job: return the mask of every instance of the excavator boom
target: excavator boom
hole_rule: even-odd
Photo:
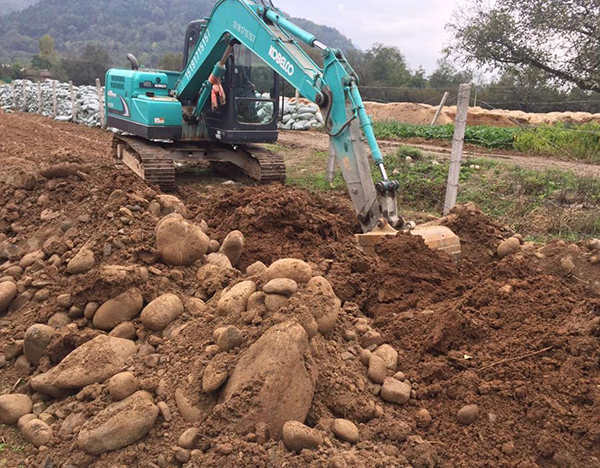
[[[265,0],[217,0],[211,15],[205,21],[197,22],[200,26],[192,54],[186,49],[187,60],[183,72],[175,78],[172,72],[138,72],[111,77],[114,89],[107,91],[108,112],[122,101],[123,111],[112,109],[113,118],[140,129],[136,134],[149,140],[166,139],[165,135],[175,135],[172,140],[194,138],[208,107],[214,112],[228,100],[220,79],[226,75],[228,61],[238,44],[242,45],[295,88],[301,95],[319,106],[324,117],[324,124],[331,141],[331,148],[339,164],[364,233],[372,233],[365,237],[359,237],[359,243],[367,249],[377,238],[396,233],[396,229],[410,230],[410,226],[398,213],[396,195],[399,188],[398,182],[389,179],[370,118],[367,114],[358,86],[359,79],[341,51],[322,44],[317,38],[286,19],[283,13]],[[136,112],[145,125],[122,119],[132,115],[121,90],[140,80],[139,88],[151,89],[151,93],[132,92],[133,103],[131,112]],[[321,50],[324,66],[317,65],[303,49],[302,45]],[[241,166],[237,142],[231,142],[233,146],[222,159],[232,158]],[[458,238],[448,230],[444,244],[454,251],[459,243]],[[375,185],[367,151],[367,147],[382,180]],[[423,236],[433,248],[440,235],[438,231]],[[168,112],[170,116],[180,113],[182,117],[178,123],[176,117],[164,119],[160,116]],[[224,139],[224,133],[219,130],[210,136],[214,139]],[[170,121],[175,123],[170,130],[165,129]],[[259,172],[264,172],[265,163],[261,163]],[[133,148],[135,142],[123,142]],[[146,159],[150,160],[155,156],[148,154]]]
[[[358,77],[340,50],[330,48],[319,42],[315,36],[303,30],[285,18],[282,12],[272,6],[252,0],[218,0],[193,53],[175,86],[175,97],[181,101],[196,101],[200,110],[207,100],[210,88],[207,82],[222,66],[232,43],[241,43],[298,90],[301,95],[320,106],[331,141],[332,147],[346,182],[364,232],[372,231],[383,216],[392,227],[402,227],[405,221],[398,216],[395,199],[398,183],[389,179],[385,170],[383,158],[375,137],[371,121],[367,114],[357,85]],[[301,43],[322,50],[324,62],[323,68],[319,67],[301,47]],[[375,187],[365,146],[366,139],[372,158],[380,173],[382,181]]]

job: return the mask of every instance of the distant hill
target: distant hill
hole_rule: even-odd
[[[129,51],[139,57],[141,62],[148,65],[155,65],[160,57],[166,53],[181,52],[186,25],[191,21],[210,15],[215,0],[40,0],[34,6],[0,17],[0,61],[27,60],[38,51],[38,38],[49,33],[55,40],[56,50],[63,55],[79,55],[87,44],[94,43],[106,48],[115,63],[121,62]],[[319,37],[322,42],[345,50],[354,49],[352,42],[335,29],[319,25],[307,20],[295,20],[300,25]],[[0,0],[0,5],[23,3],[23,0]],[[29,3],[34,3],[34,0],[24,0]]]
[[[36,3],[39,0],[0,0],[0,16],[9,14],[13,12],[22,10]]]

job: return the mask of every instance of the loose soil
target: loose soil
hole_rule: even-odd
[[[140,352],[126,366],[142,381],[140,386],[168,405],[172,419],[160,417],[148,435],[136,444],[94,458],[77,448],[77,434],[58,434],[69,413],[81,413],[86,421],[113,402],[104,383],[90,385],[77,394],[46,402],[55,410],[54,437],[41,452],[23,440],[19,431],[2,425],[0,433],[7,447],[0,455],[6,466],[39,466],[49,458],[58,467],[190,466],[258,466],[571,467],[600,466],[600,265],[591,263],[597,253],[586,245],[571,245],[558,241],[547,246],[523,245],[521,251],[501,260],[496,255],[497,244],[513,234],[472,206],[458,207],[444,222],[462,238],[464,256],[458,263],[441,253],[429,250],[419,238],[404,234],[379,243],[375,259],[363,255],[353,243],[357,226],[350,203],[342,195],[326,196],[280,186],[218,185],[205,180],[202,184],[186,183],[175,193],[186,205],[193,221],[206,220],[211,238],[220,241],[232,230],[241,230],[247,240],[238,271],[225,284],[241,280],[246,266],[260,260],[267,265],[280,258],[293,257],[308,261],[314,273],[327,277],[343,305],[333,332],[312,338],[309,353],[318,373],[306,424],[321,431],[328,441],[318,449],[293,454],[277,439],[265,437],[260,428],[241,435],[237,425],[218,418],[218,396],[200,393],[215,328],[233,324],[243,332],[244,345],[229,352],[224,366],[232,369],[245,351],[271,327],[293,316],[293,310],[268,313],[248,324],[242,317],[224,318],[214,312],[221,290],[207,300],[208,312],[198,315],[186,311],[165,336],[150,332],[135,318],[136,343],[161,355],[156,365],[151,367]],[[22,338],[30,324],[44,323],[59,310],[58,296],[69,292],[76,308],[93,301],[101,303],[134,285],[142,291],[145,303],[168,291],[184,300],[202,296],[196,266],[172,268],[160,262],[154,243],[156,219],[148,209],[157,192],[109,160],[109,133],[17,114],[0,116],[0,233],[25,253],[42,248],[66,261],[85,244],[96,254],[96,266],[84,275],[68,276],[62,263],[57,271],[44,261],[30,268],[17,280],[22,291],[36,296],[0,318],[0,346]],[[349,330],[359,335],[365,323],[399,353],[398,366],[417,392],[405,406],[388,403],[379,396],[380,387],[368,380],[358,357],[359,343],[345,340]],[[37,369],[9,362],[0,372],[1,392],[31,393],[29,378],[52,367],[70,351],[100,333],[85,319],[77,318],[61,331]],[[44,167],[61,161],[87,165],[85,175],[46,181],[36,175]],[[189,427],[199,427],[201,438],[190,462],[174,460],[178,438]],[[336,439],[328,429],[334,417],[352,420],[360,430],[360,441],[353,445]],[[177,408],[176,390],[202,414],[200,423],[186,423]],[[479,405],[479,417],[471,425],[459,425],[455,413],[467,404]],[[416,412],[425,407],[433,418],[430,426],[417,425]],[[38,180],[28,189],[14,187],[25,172]],[[576,269],[565,272],[563,258],[570,257]],[[422,444],[409,436],[419,436],[428,443]],[[133,213],[123,219],[125,207]]]

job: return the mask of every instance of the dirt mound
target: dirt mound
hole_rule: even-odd
[[[376,250],[379,260],[379,269],[374,272],[370,286],[371,295],[368,300],[367,312],[377,319],[389,316],[401,314],[411,309],[418,308],[424,308],[459,294],[468,286],[449,256],[434,251],[428,248],[422,238],[408,234],[401,234],[392,239],[386,240],[377,245]],[[386,274],[381,273],[386,270]]]
[[[266,187],[213,187],[203,192],[183,188],[178,194],[193,221],[221,243],[232,230],[240,230],[247,241],[239,265],[230,269],[226,258],[205,256],[190,266],[170,266],[159,259],[155,230],[162,214],[159,194],[128,173],[113,167],[101,153],[93,160],[73,145],[61,153],[61,140],[80,128],[29,118],[38,140],[25,157],[19,142],[3,141],[0,154],[12,154],[0,179],[0,284],[12,283],[7,311],[0,317],[0,378],[3,394],[25,394],[35,406],[10,411],[34,411],[35,426],[44,429],[42,442],[16,426],[0,426],[6,466],[91,466],[102,468],[129,466],[360,466],[543,466],[596,466],[600,457],[599,381],[600,291],[593,288],[600,274],[595,244],[576,246],[558,242],[546,247],[525,244],[502,261],[495,253],[499,242],[513,234],[473,207],[458,207],[444,222],[462,237],[464,258],[456,263],[443,254],[429,250],[420,238],[402,234],[377,245],[378,258],[365,257],[354,244],[355,214],[347,201],[274,185]],[[288,408],[303,425],[292,446],[307,447],[297,455],[278,434]],[[41,168],[66,161],[91,166],[84,171],[50,180],[41,175]],[[99,366],[93,342],[127,343],[127,355],[104,359],[109,365]],[[297,257],[309,263],[290,262],[309,276],[280,268],[266,274],[259,264],[247,274],[244,267],[259,260],[267,265],[284,257]],[[143,297],[131,311],[110,300],[135,287]],[[76,274],[66,266],[83,249],[93,252],[94,261]],[[90,430],[100,428],[118,449],[97,455],[106,444],[89,444]],[[116,383],[104,378],[113,372],[129,373],[127,387],[114,391]],[[112,319],[106,332],[93,325],[98,308]],[[36,322],[56,327],[43,336],[25,332]],[[0,130],[5,136],[8,119],[22,127],[23,116],[0,116]],[[110,137],[96,132],[85,134],[101,149]],[[148,314],[160,316],[162,331],[148,329]],[[26,337],[29,355],[44,353],[36,366],[22,353]],[[134,414],[136,430],[116,439],[128,426],[127,414]],[[60,371],[52,386],[37,384]],[[55,154],[45,153],[44,137],[55,147]],[[170,301],[155,299],[175,294],[182,303]],[[151,408],[152,419],[137,413]]]
[[[596,412],[600,396],[591,383],[597,378],[597,302],[579,298],[559,279],[545,274],[523,260],[508,258],[481,277],[479,283],[459,297],[440,302],[428,310],[415,310],[409,320],[405,317],[389,318],[382,328],[395,337],[394,344],[402,351],[400,359],[408,364],[406,374],[413,384],[417,383],[419,396],[423,405],[430,410],[435,422],[429,432],[444,440],[443,453],[449,460],[461,453],[472,463],[513,466],[525,461],[543,466],[581,466],[597,454],[598,430]],[[479,423],[464,429],[469,438],[484,441],[493,448],[484,454],[477,445],[466,444],[450,436],[456,429],[456,412],[465,404],[477,404],[480,409]]]
[[[477,126],[515,127],[521,125],[530,125],[534,126],[543,124],[552,125],[559,123],[572,124],[583,124],[593,122],[600,123],[600,114],[594,114],[583,112],[528,113],[520,111],[511,111],[499,109],[491,110],[478,107],[470,107],[468,113],[468,125]],[[414,125],[429,125],[432,121],[438,107],[427,104],[409,103],[392,103],[386,104],[367,102],[365,104],[368,112],[377,121],[391,120]],[[445,106],[437,120],[438,125],[452,124],[456,117],[456,106]]]
[[[458,235],[461,241],[461,258],[476,265],[484,265],[494,260],[497,248],[500,243],[504,238],[509,237],[513,234],[507,227],[502,226],[490,217],[486,215],[473,204],[468,204],[455,207],[450,213],[448,217],[444,218],[441,224],[450,228],[454,233]]]
[[[216,238],[221,241],[231,230],[238,230],[244,233],[246,240],[245,248],[240,263],[241,270],[257,260],[269,264],[280,257],[292,257],[315,262],[332,244],[353,242],[353,230],[357,227],[356,214],[349,203],[340,197],[328,197],[302,190],[289,189],[279,184],[273,184],[265,187],[238,187],[224,191],[220,197],[212,197],[199,204],[198,217],[207,220]]]

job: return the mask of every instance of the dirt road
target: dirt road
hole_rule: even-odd
[[[468,144],[465,148],[465,154],[467,158],[488,158],[502,161],[508,164],[519,166],[527,169],[538,170],[557,169],[565,171],[572,171],[578,175],[600,177],[600,166],[573,161],[565,161],[542,156],[525,155],[514,152],[491,151]],[[302,159],[308,150],[315,152],[327,152],[329,147],[328,136],[322,133],[312,132],[308,133],[298,132],[281,132],[279,139],[279,144],[285,147],[299,150],[297,157],[290,155],[285,156],[293,163],[298,159]],[[451,151],[450,142],[430,142],[420,139],[408,139],[406,140],[379,140],[380,145],[384,154],[391,154],[402,146],[407,145],[419,148],[433,156],[449,160]]]

